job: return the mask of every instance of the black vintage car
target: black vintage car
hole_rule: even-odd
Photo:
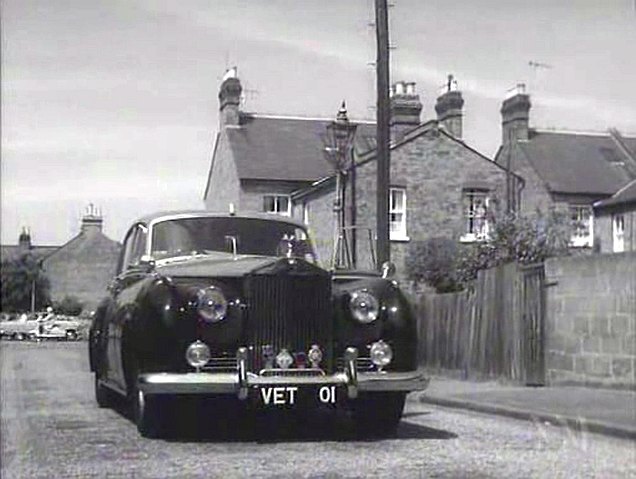
[[[401,418],[406,392],[424,389],[429,382],[417,365],[417,335],[411,308],[395,282],[381,273],[322,269],[318,264],[305,226],[290,219],[269,215],[234,215],[198,211],[155,214],[136,221],[126,234],[116,276],[109,288],[110,295],[98,306],[90,331],[89,348],[91,370],[95,377],[95,395],[99,407],[109,407],[114,392],[128,399],[141,435],[155,435],[160,417],[160,400],[167,395],[226,395],[256,407],[286,409],[322,406],[346,408],[360,426],[372,433],[391,433]]]

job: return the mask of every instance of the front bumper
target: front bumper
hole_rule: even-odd
[[[263,376],[246,371],[247,351],[241,348],[237,356],[237,371],[230,373],[204,373],[200,372],[182,373],[148,373],[139,375],[138,382],[140,390],[147,394],[236,394],[239,399],[247,399],[249,389],[274,386],[320,386],[331,385],[346,387],[348,398],[355,399],[359,392],[376,391],[421,391],[427,388],[429,380],[422,369],[405,372],[358,372],[355,366],[357,355],[355,348],[349,348],[345,354],[345,370],[330,375],[304,376]]]

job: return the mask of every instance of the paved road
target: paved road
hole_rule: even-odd
[[[140,438],[123,410],[97,409],[92,396],[92,379],[88,371],[85,343],[53,343],[29,344],[2,342],[0,346],[2,445],[2,478],[185,477],[435,477],[472,478],[561,477],[636,478],[636,443],[587,433],[575,433],[563,428],[474,413],[451,410],[410,401],[396,438],[382,440],[360,440],[346,433],[347,421],[322,417],[294,418],[283,423],[277,418],[260,418],[255,428],[252,422],[242,429],[232,420],[204,425],[201,413],[214,405],[203,405],[199,410],[199,421],[184,416],[178,420],[185,427],[176,431],[169,439],[151,440]],[[204,427],[208,433],[196,432]]]

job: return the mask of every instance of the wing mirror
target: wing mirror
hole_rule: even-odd
[[[156,263],[154,258],[150,255],[143,255],[139,260],[138,264],[140,268],[148,272],[154,271]]]
[[[382,264],[381,269],[382,274],[382,278],[387,279],[389,279],[395,276],[396,272],[396,267],[394,263],[387,261]]]

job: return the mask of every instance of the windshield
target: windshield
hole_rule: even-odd
[[[315,255],[305,230],[293,224],[272,220],[228,217],[224,218],[212,217],[200,217],[169,220],[158,223],[152,227],[151,254],[156,260],[185,255],[204,254],[215,251],[254,255],[300,257],[315,262]]]

